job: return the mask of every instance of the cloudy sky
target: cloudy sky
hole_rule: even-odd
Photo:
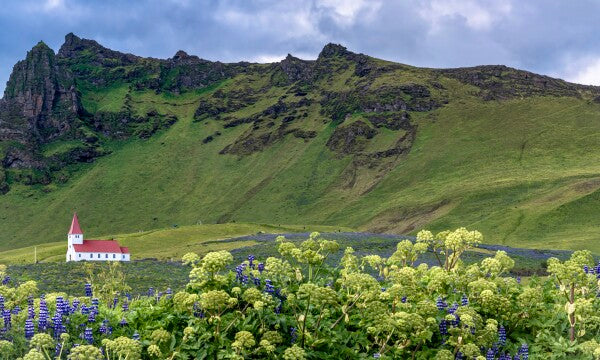
[[[428,67],[454,67],[484,64],[504,64],[581,83],[600,85],[600,0],[559,1],[555,0],[246,0],[138,0],[127,1],[105,0],[3,0],[0,15],[0,89],[2,92],[15,62],[23,58],[28,50],[41,39],[57,51],[67,33],[72,32],[81,37],[94,39],[109,48],[144,56],[168,58],[180,49],[207,59],[230,62],[242,60],[261,62],[277,61],[289,53],[305,59],[314,59],[327,42],[341,43],[351,50],[394,61]]]

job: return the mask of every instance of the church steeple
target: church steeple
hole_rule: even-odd
[[[68,235],[68,243],[70,249],[73,245],[80,244],[78,245],[83,244],[83,233],[79,224],[78,218],[76,213],[74,213],[71,226]]]
[[[83,235],[83,233],[80,227],[77,215],[77,213],[74,213],[71,226],[69,231],[68,235],[72,235],[76,234]]]

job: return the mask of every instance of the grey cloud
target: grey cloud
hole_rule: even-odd
[[[439,67],[452,67],[482,64],[502,64],[571,79],[577,78],[577,68],[572,65],[573,59],[600,59],[600,23],[596,20],[600,10],[600,2],[592,0],[569,2],[555,0],[511,1],[508,8],[499,10],[497,2],[481,0],[396,0],[348,0],[344,1],[322,0],[299,1],[289,0],[203,0],[145,0],[135,1],[97,0],[87,1],[66,0],[36,1],[5,0],[0,11],[0,91],[4,86],[13,67],[38,40],[43,40],[57,51],[66,33],[73,32],[82,37],[95,39],[107,47],[140,55],[164,58],[172,56],[179,48],[210,60],[233,61],[271,58],[289,53],[315,57],[326,42],[342,43],[353,51],[418,66]]]

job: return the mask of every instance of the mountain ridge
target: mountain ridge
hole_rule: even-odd
[[[385,232],[408,233],[427,225],[435,228],[473,224],[491,231],[494,242],[534,241],[536,236],[552,240],[578,222],[564,216],[578,212],[576,205],[596,196],[595,178],[600,176],[595,161],[600,155],[595,136],[599,115],[600,89],[498,65],[451,69],[417,68],[355,53],[338,44],[326,44],[316,60],[302,60],[289,54],[283,61],[268,64],[213,62],[179,51],[170,59],[145,58],[108,49],[96,42],[68,34],[57,54],[41,42],[15,68],[0,104],[0,226],[0,247],[7,248],[35,243],[34,234],[44,231],[49,237],[41,242],[59,241],[59,221],[75,208],[90,217],[92,233],[128,232],[182,223],[243,221],[341,225]],[[586,242],[597,235],[594,219],[583,237]],[[17,224],[27,221],[27,214],[35,214],[37,222],[24,229]],[[552,218],[566,226],[566,230],[543,225]],[[132,196],[148,207],[133,203]],[[494,233],[506,229],[506,237]]]

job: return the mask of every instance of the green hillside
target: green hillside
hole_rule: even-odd
[[[504,67],[486,67],[448,70],[422,69],[378,60],[329,45],[315,62],[304,61],[290,57],[279,64],[235,64],[215,72],[214,66],[192,61],[195,71],[207,71],[201,86],[188,79],[190,65],[170,65],[150,59],[114,57],[129,65],[106,68],[106,54],[101,61],[80,49],[77,56],[61,49],[58,62],[73,72],[82,108],[78,132],[44,140],[35,154],[49,160],[83,145],[82,135],[98,137],[93,160],[36,168],[5,167],[6,181],[11,190],[0,196],[0,251],[64,240],[73,210],[78,212],[87,237],[143,231],[180,225],[243,222],[278,224],[316,224],[347,227],[376,232],[413,233],[424,226],[434,230],[464,226],[482,231],[486,242],[525,247],[577,249],[586,248],[600,254],[600,152],[600,106],[597,88],[580,86]],[[107,129],[121,125],[108,116],[125,110],[135,119],[124,131],[128,136],[113,136]],[[47,181],[33,181],[29,172],[46,175]],[[169,116],[174,116],[178,121],[164,125]],[[10,142],[0,140],[7,154]],[[107,79],[102,85],[95,77]]]

